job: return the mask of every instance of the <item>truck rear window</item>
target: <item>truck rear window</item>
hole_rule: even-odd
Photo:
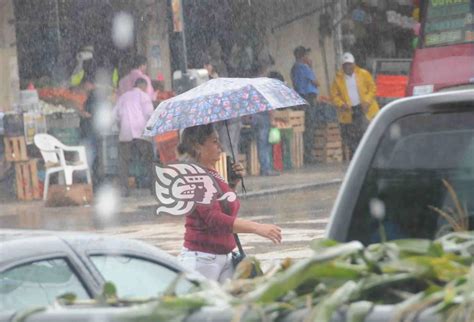
[[[452,230],[447,219],[438,213],[435,208],[456,216],[461,213],[468,228],[472,229],[474,221],[474,150],[474,112],[468,113],[421,114],[405,117],[391,125],[389,133],[382,139],[361,190],[349,230],[348,240],[360,240],[367,244],[380,241],[379,224],[374,217],[373,204],[382,205],[383,213],[383,223],[388,239],[413,238],[428,238],[433,239]],[[448,185],[452,187],[456,198],[449,190]],[[458,211],[459,204],[463,211]]]
[[[450,45],[474,42],[474,0],[459,0],[455,1],[437,0],[429,0],[426,9],[423,30],[424,35],[423,40],[424,47],[429,47]]]

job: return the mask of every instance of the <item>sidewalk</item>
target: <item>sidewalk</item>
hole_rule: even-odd
[[[267,195],[307,189],[313,189],[329,185],[340,184],[347,168],[347,164],[334,164],[330,165],[318,165],[286,171],[279,176],[255,176],[245,177],[245,185],[247,192],[243,194],[239,185],[239,193],[241,198],[246,199]],[[16,214],[30,210],[36,213],[44,213],[53,214],[63,212],[67,209],[74,212],[89,212],[93,210],[93,207],[79,207],[45,208],[43,201],[24,202],[20,202],[13,198],[9,198],[9,200],[2,200],[2,206],[0,210],[0,216],[7,216]],[[122,207],[121,212],[134,212],[147,207],[156,206],[157,202],[155,197],[150,195],[149,191],[144,189],[131,191],[131,196],[122,200]],[[3,195],[4,191],[0,191]]]
[[[328,185],[341,183],[345,172],[347,168],[347,164],[320,164],[322,165],[311,166],[300,169],[288,170],[284,172],[279,176],[267,177],[257,176],[245,178],[245,186],[247,190],[247,194],[243,194],[239,189],[242,198],[251,198],[271,194],[275,194],[293,191],[320,187]]]
[[[293,191],[308,189],[312,189],[329,185],[341,183],[348,165],[344,164],[337,164],[309,166],[301,169],[287,170],[279,176],[251,176],[243,178],[247,193],[244,194],[241,190],[241,185],[239,185],[238,190],[240,198],[245,199],[258,197],[266,195],[283,193]],[[131,195],[126,200],[128,211],[138,208],[153,206],[157,204],[156,198],[150,195],[147,189],[131,191]]]

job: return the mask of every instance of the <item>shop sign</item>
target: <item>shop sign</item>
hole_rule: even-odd
[[[462,15],[467,13],[470,11],[470,7],[469,3],[464,3],[462,4],[453,4],[442,6],[435,6],[432,4],[428,12],[428,19],[450,16]]]
[[[431,33],[441,31],[456,29],[460,29],[464,28],[465,24],[465,17],[449,20],[435,21],[427,23],[425,30],[426,33]]]
[[[465,3],[469,4],[469,1],[471,0],[431,0],[431,6],[433,7],[446,6],[460,4]]]
[[[463,38],[463,34],[462,30],[455,30],[451,31],[447,31],[439,33],[425,35],[425,42],[426,46],[435,46],[437,45],[453,43],[461,41]]]

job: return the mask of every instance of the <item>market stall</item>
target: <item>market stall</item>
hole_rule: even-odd
[[[30,200],[41,199],[43,189],[44,169],[50,165],[44,163],[38,150],[34,145],[34,135],[41,133],[46,133],[50,134],[66,145],[78,145],[80,141],[80,114],[87,96],[64,89],[46,89],[36,90],[31,86],[26,90],[20,91],[20,98],[17,105],[13,111],[5,113],[3,117],[3,132],[4,154],[5,160],[14,163],[16,192],[18,200]]]

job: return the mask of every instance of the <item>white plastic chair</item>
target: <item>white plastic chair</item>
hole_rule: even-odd
[[[48,134],[36,134],[33,141],[40,151],[45,163],[46,172],[44,186],[43,200],[47,200],[47,197],[50,175],[57,172],[62,172],[67,186],[72,185],[74,171],[86,171],[87,177],[87,181],[89,184],[92,182],[89,168],[87,162],[85,146],[68,146],[63,144],[56,138]],[[64,151],[69,152],[76,152],[79,160],[71,162],[66,162]]]

